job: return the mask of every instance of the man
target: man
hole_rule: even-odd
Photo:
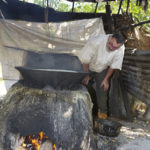
[[[109,80],[115,70],[117,69],[121,70],[123,59],[125,47],[124,46],[124,38],[121,34],[117,33],[118,34],[108,35],[100,35],[89,40],[82,50],[79,52],[78,57],[82,63],[83,64],[83,68],[85,72],[91,72],[92,77],[94,77],[96,84],[96,88],[95,86],[97,100],[98,110],[98,118],[106,119],[107,117],[107,92],[109,88]],[[90,76],[88,75],[83,79],[83,84],[88,85],[89,79],[90,81]]]

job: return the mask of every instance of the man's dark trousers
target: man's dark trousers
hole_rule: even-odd
[[[92,72],[91,70],[91,77],[94,78],[95,82],[93,86],[94,90],[95,88],[96,94],[96,99],[98,100],[96,100],[98,108],[100,111],[101,112],[107,114],[107,107],[108,95],[108,91],[104,91],[104,87],[101,87],[101,84],[105,77],[108,71],[108,69],[105,69],[105,70],[99,73],[95,72]]]

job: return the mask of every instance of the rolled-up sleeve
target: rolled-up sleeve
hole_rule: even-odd
[[[122,47],[121,48],[121,52],[114,56],[114,57],[110,66],[110,68],[114,69],[118,69],[121,70],[122,69],[122,65],[124,56],[124,48],[125,50],[124,46]]]
[[[92,58],[95,53],[96,49],[96,45],[95,47],[94,42],[96,40],[92,39],[90,40],[88,40],[88,41],[84,47],[79,51],[78,56],[79,59],[82,63],[89,64]]]

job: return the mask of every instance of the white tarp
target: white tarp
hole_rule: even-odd
[[[59,51],[60,52],[65,52],[69,51],[69,52],[81,49],[85,43],[89,38],[97,35],[104,32],[102,20],[101,18],[96,18],[98,19],[87,19],[75,21],[59,23],[48,23],[50,24],[42,23],[37,23],[21,21],[11,21],[5,20],[7,21],[1,20],[0,23],[0,34],[4,36],[1,37],[2,43],[3,45],[11,47],[15,49],[34,51],[42,51],[47,52],[51,51],[55,52]]]
[[[9,80],[17,80],[19,79],[19,75],[18,71],[16,71],[14,67],[17,66],[22,66],[23,59],[24,53],[27,51],[42,52],[49,52],[68,53],[72,53],[76,54],[76,52],[82,48],[88,39],[99,34],[104,34],[103,23],[101,18],[97,18],[93,19],[88,19],[58,23],[40,23],[21,21],[7,20],[1,19],[0,22],[0,69],[1,67],[0,75],[0,79]]]

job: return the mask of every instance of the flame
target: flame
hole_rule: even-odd
[[[30,135],[26,137],[31,144],[32,142],[32,145],[35,150],[39,150],[43,140],[46,139],[48,139],[48,136],[45,135],[43,131],[42,131],[38,134],[39,135],[34,137],[33,135]],[[27,144],[26,145],[25,141],[20,145],[25,148],[26,148]],[[51,150],[56,150],[56,146],[57,145],[53,144],[53,149]]]
[[[40,146],[40,143],[38,139],[37,138],[33,138],[32,135],[29,135],[28,138],[31,143],[32,143],[33,147],[37,150],[39,150]]]
[[[44,136],[44,132],[41,131],[39,134],[40,136],[40,140],[42,140]]]
[[[22,147],[26,147],[26,143],[25,145],[24,141],[21,145]]]
[[[54,143],[53,145],[53,150],[57,149],[56,148],[56,145]]]
[[[36,139],[32,139],[32,145],[37,149],[35,150],[39,150],[40,146],[40,145]]]

